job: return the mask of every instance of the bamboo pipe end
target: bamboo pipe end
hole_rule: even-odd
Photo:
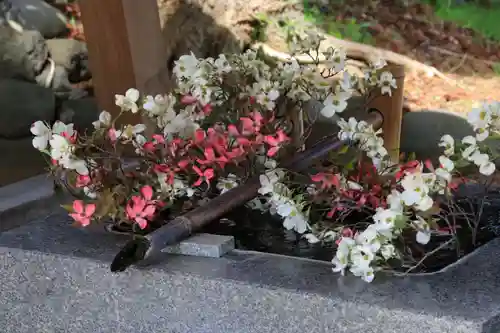
[[[150,241],[144,237],[139,237],[141,238],[136,238],[128,242],[123,248],[115,257],[112,262],[110,268],[111,272],[124,272],[127,268],[144,259],[148,250],[151,246]]]

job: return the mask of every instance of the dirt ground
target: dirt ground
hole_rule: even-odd
[[[495,64],[500,63],[500,43],[489,40],[471,30],[449,22],[445,22],[436,16],[432,7],[420,3],[404,7],[402,1],[390,0],[379,1],[377,5],[372,7],[366,5],[367,1],[361,0],[352,0],[343,5],[331,5],[325,10],[336,14],[336,20],[348,20],[354,17],[357,22],[367,22],[371,23],[367,29],[373,37],[373,42],[375,46],[393,51],[408,56],[425,64],[434,66],[452,80],[446,81],[439,77],[426,77],[422,75],[409,75],[405,82],[405,97],[412,110],[427,109],[444,109],[455,112],[466,112],[475,104],[483,100],[500,100],[500,73],[495,73]]]

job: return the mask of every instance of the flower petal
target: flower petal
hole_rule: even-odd
[[[73,208],[74,212],[81,214],[85,213],[84,212],[84,204],[82,200],[75,200],[73,203]]]

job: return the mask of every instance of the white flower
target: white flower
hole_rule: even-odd
[[[348,258],[346,257],[341,257],[335,256],[331,261],[334,266],[332,269],[333,272],[336,273],[340,272],[342,274],[340,275],[345,275],[345,269],[347,268],[348,264]]]
[[[396,84],[396,80],[393,77],[392,73],[385,71],[381,73],[378,85],[381,89],[381,93],[384,95],[385,94],[389,94],[387,95],[392,96],[392,89],[393,89],[397,88]]]
[[[488,125],[491,121],[491,115],[488,111],[487,109],[481,108],[473,108],[467,115],[468,122],[475,128],[473,129],[484,128],[488,126]]]
[[[421,244],[426,244],[430,241],[431,235],[429,224],[421,217],[417,215],[417,219],[412,222],[417,230],[416,239],[416,241]]]
[[[332,270],[335,272],[339,272],[343,275],[345,274],[345,270],[347,267],[349,262],[348,261],[352,247],[355,245],[355,241],[351,238],[347,237],[342,237],[338,245],[335,257],[332,259],[332,263],[335,267]]]
[[[226,178],[220,178],[217,183],[216,187],[220,192],[222,194],[228,191],[233,188],[237,187],[238,185],[238,178],[237,176],[233,174],[229,174]]]
[[[387,197],[387,202],[391,210],[401,213],[403,212],[404,204],[404,202],[399,191],[393,189],[389,195]]]
[[[115,131],[116,135],[117,138],[125,140],[131,139],[135,137],[137,135],[145,131],[146,129],[146,125],[142,124],[138,124],[134,125],[128,125],[120,131]]]
[[[269,205],[267,203],[263,203],[260,198],[254,198],[254,199],[248,202],[247,202],[246,206],[250,207],[249,208],[254,210],[265,211],[269,209]]]
[[[351,249],[351,251],[350,255],[353,267],[362,268],[362,269],[366,269],[368,268],[375,257],[375,255],[371,248],[367,246],[363,245],[357,245]]]
[[[396,253],[396,251],[395,247],[391,244],[386,244],[381,247],[380,252],[383,258],[387,260],[392,258],[395,257]]]
[[[188,55],[182,55],[179,60],[175,61],[175,65],[173,69],[173,73],[175,74],[178,79],[186,78],[190,79],[198,74],[199,70],[198,66],[200,62],[192,52]]]
[[[268,158],[267,157],[264,163],[264,167],[267,169],[275,169],[277,167],[277,163],[276,160]]]
[[[304,234],[304,238],[311,244],[314,244],[319,242],[321,240],[313,234],[311,233],[306,233],[308,234]]]
[[[33,147],[41,151],[46,149],[48,145],[50,137],[51,137],[51,130],[48,126],[47,127],[43,121],[37,121],[32,124],[32,125],[30,129],[31,132],[34,136],[32,143]]]
[[[168,112],[175,114],[173,108],[176,102],[176,97],[171,94],[164,95],[166,96],[160,95],[156,95],[155,97],[151,96],[147,96],[145,101],[142,108],[153,116],[159,117],[163,115]]]
[[[109,127],[111,124],[112,118],[110,113],[106,111],[102,111],[99,115],[99,117],[97,121],[95,121],[92,123],[95,129],[98,129],[104,127]]]
[[[84,193],[88,198],[95,199],[97,198],[97,193],[92,190],[87,186],[83,188]]]
[[[259,176],[261,187],[257,192],[263,195],[274,192],[274,185],[283,177],[283,173],[278,170],[272,170],[263,175]]]
[[[60,161],[64,168],[75,170],[78,174],[83,175],[88,175],[89,171],[86,163],[84,160],[69,158],[65,158],[61,160]]]
[[[476,140],[479,142],[481,142],[485,140],[489,137],[490,133],[488,129],[482,128],[478,128],[476,131]]]
[[[261,186],[257,192],[263,195],[270,193],[272,193],[274,189],[274,182],[266,175],[260,175],[259,178]]]
[[[417,219],[413,221],[413,224],[417,230],[417,234],[416,236],[417,242],[424,245],[428,243],[431,238],[431,231],[428,223],[421,217],[417,215]]]
[[[140,95],[139,91],[137,89],[131,88],[126,91],[126,92],[124,96],[119,94],[115,95],[115,104],[120,107],[123,111],[130,111],[133,113],[137,113],[139,109],[137,104],[136,104],[139,99]]]
[[[370,249],[373,253],[377,252],[380,248],[381,247],[381,243],[379,237],[379,233],[376,225],[375,224],[371,224],[362,232],[357,235],[355,239],[357,243],[361,244]]]
[[[288,230],[294,230],[298,233],[302,234],[308,230],[308,222],[302,214],[296,209],[295,209],[284,219],[283,223],[284,227]]]
[[[455,141],[451,135],[445,134],[447,135],[442,136],[442,137],[438,145],[439,146],[444,148],[444,155],[446,156],[450,156],[454,154],[455,145]]]
[[[347,122],[345,119],[341,118],[337,123],[337,124],[340,128],[338,135],[339,139],[342,140],[350,140],[354,139],[355,134],[358,132],[358,122],[354,117],[350,117]]]
[[[274,109],[276,100],[279,96],[280,95],[279,91],[275,89],[271,89],[270,91],[266,92],[262,92],[258,94],[257,93],[256,99],[259,104],[265,107],[269,110],[270,110]]]
[[[474,137],[469,135],[470,136],[465,136],[462,140],[462,142],[463,144],[474,145],[475,147],[476,143],[476,139]]]
[[[350,268],[350,271],[353,275],[361,277],[364,281],[369,283],[373,281],[374,277],[374,272],[373,268],[369,267],[364,267],[354,266]]]
[[[342,74],[342,78],[339,82],[339,86],[343,91],[347,92],[351,92],[353,86],[353,82],[356,78],[356,76],[352,76],[346,71],[345,70]]]
[[[224,54],[220,54],[218,58],[218,59],[215,60],[214,64],[216,68],[217,73],[221,74],[222,73],[227,73],[231,71],[232,69]]]
[[[337,113],[341,113],[346,109],[347,105],[347,100],[351,97],[349,93],[345,92],[338,92],[334,94],[330,93],[324,101],[324,106],[320,112],[323,116],[329,118],[333,117]]]
[[[50,153],[52,159],[59,161],[67,159],[72,155],[74,147],[70,143],[66,138],[58,134],[54,134],[49,141],[51,149]]]
[[[331,69],[335,72],[339,72],[343,70],[345,68],[346,54],[345,50],[339,48],[332,51],[330,57],[328,53],[326,64],[327,68]]]
[[[56,121],[53,125],[52,129],[52,133],[61,135],[63,134],[67,137],[72,137],[75,133],[74,128],[74,124],[64,124],[64,123],[60,121]]]
[[[479,170],[480,173],[486,176],[490,176],[491,175],[495,172],[496,168],[495,164],[492,162],[488,161],[480,165]]]
[[[450,182],[452,178],[451,172],[454,170],[454,163],[448,157],[444,156],[439,156],[439,160],[441,167],[435,170],[435,174],[448,182]]]

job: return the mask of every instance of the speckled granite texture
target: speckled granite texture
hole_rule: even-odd
[[[136,268],[116,275],[109,272],[109,263],[126,239],[115,235],[71,228],[66,217],[58,211],[49,217],[0,234],[0,333],[76,332],[83,333],[212,333],[282,333],[286,332],[373,333],[500,333],[500,295],[500,240],[494,241],[482,248],[471,258],[442,274],[403,278],[379,277],[371,285],[350,277],[341,278],[331,273],[329,266],[313,262],[270,255],[232,253],[222,258],[202,258],[164,254],[163,260],[155,266]]]

